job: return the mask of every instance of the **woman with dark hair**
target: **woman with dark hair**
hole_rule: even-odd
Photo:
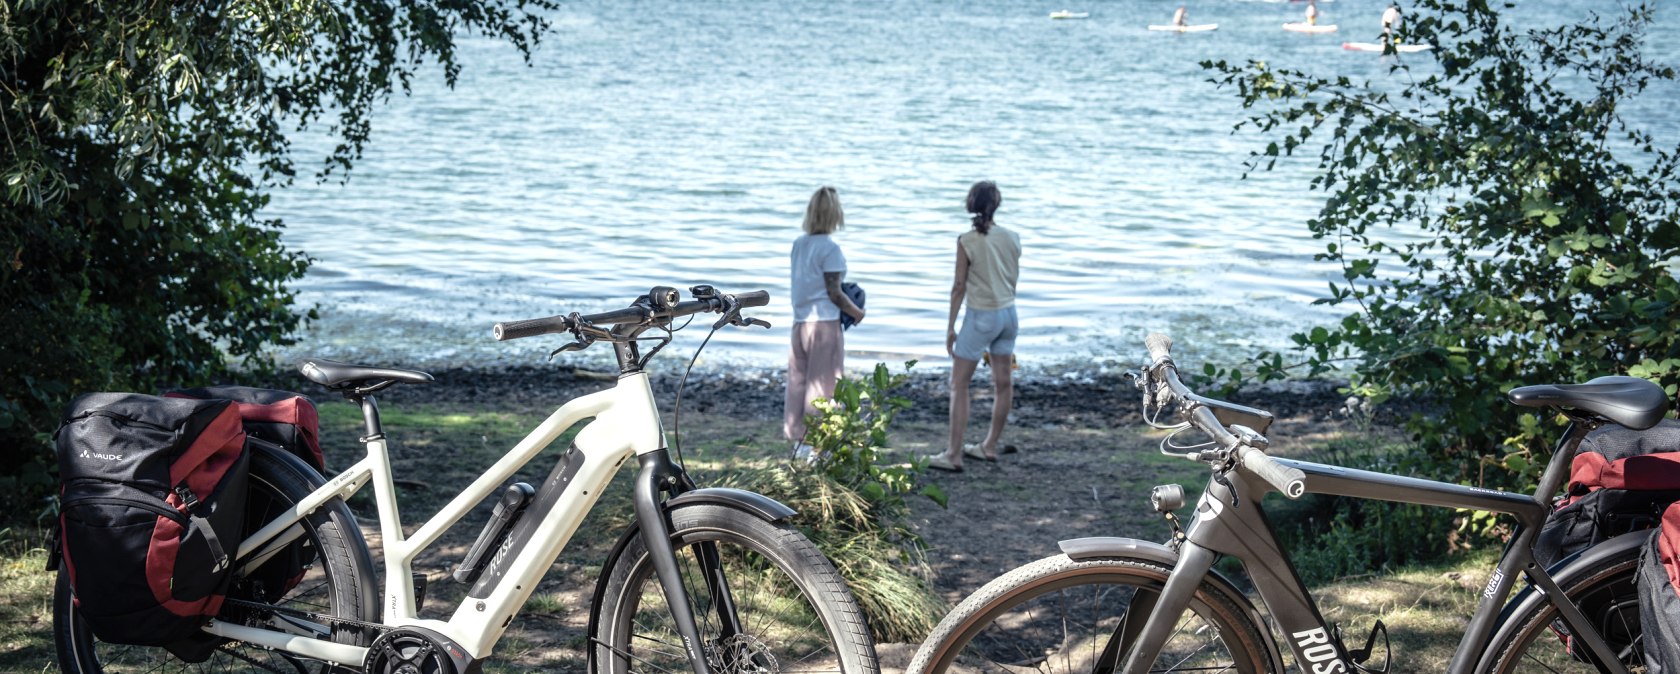
[[[1013,353],[1019,323],[1014,305],[1021,246],[1018,234],[996,223],[993,216],[1001,203],[1001,192],[993,181],[980,181],[971,187],[965,204],[972,217],[972,229],[958,237],[954,280],[951,293],[946,346],[952,359],[949,445],[944,453],[928,456],[928,467],[960,473],[964,457],[994,462],[1013,397],[1012,378]],[[969,384],[981,358],[989,352],[995,395],[989,432],[979,446],[963,443],[969,415]],[[960,333],[956,327],[958,311],[967,304]]]

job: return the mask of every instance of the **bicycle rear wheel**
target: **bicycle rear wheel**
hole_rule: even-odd
[[[1630,672],[1644,671],[1645,657],[1642,649],[1638,589],[1636,584],[1640,547],[1634,545],[1607,560],[1595,560],[1592,571],[1572,580],[1559,581],[1560,588],[1569,601],[1579,606]],[[1508,638],[1501,636],[1494,646],[1499,652],[1481,671],[1496,674],[1557,673],[1598,673],[1597,662],[1582,644],[1572,644],[1556,609],[1548,602],[1540,602],[1531,609],[1510,618],[1507,624],[1516,626],[1514,632],[1501,630],[1500,634],[1514,634]]]
[[[352,514],[340,499],[333,499],[297,524],[298,539],[287,552],[302,564],[302,577],[287,578],[290,588],[261,587],[255,578],[235,577],[227,597],[252,601],[281,594],[272,602],[257,602],[274,610],[226,602],[217,619],[349,644],[365,645],[369,637],[362,628],[320,620],[322,616],[368,621],[376,620],[377,604],[369,554]],[[208,660],[196,663],[185,662],[164,648],[113,644],[99,640],[79,617],[67,574],[61,570],[54,595],[54,632],[60,670],[68,674],[200,672],[331,672],[331,664],[205,635]],[[247,524],[264,523],[280,515],[323,483],[321,476],[293,456],[258,450],[251,462]],[[265,564],[252,577],[274,568]]]
[[[700,632],[700,648],[715,674],[786,672],[839,672],[847,674],[875,674],[879,671],[872,640],[860,609],[832,564],[796,529],[723,506],[702,504],[680,507],[670,513],[678,564]],[[638,538],[631,540],[605,576],[593,637],[596,671],[609,674],[692,670],[646,549]],[[699,559],[715,550],[727,600],[714,598]]]
[[[1141,558],[1074,559],[1058,554],[1017,568],[978,589],[940,622],[912,659],[906,674],[987,673],[1091,673],[1134,604],[1160,592],[1172,568]],[[1216,583],[1203,582],[1150,672],[1269,672],[1262,630],[1240,609],[1241,603]],[[1113,666],[1124,663],[1123,652]]]

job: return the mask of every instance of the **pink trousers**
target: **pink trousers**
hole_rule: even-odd
[[[806,433],[805,415],[817,413],[812,403],[815,399],[830,397],[843,370],[844,356],[843,333],[839,320],[798,322],[793,325],[784,412],[784,435],[792,442],[800,442]]]

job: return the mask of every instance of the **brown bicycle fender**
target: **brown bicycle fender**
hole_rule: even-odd
[[[1075,561],[1106,558],[1139,558],[1166,566],[1170,568],[1176,565],[1179,556],[1171,548],[1155,542],[1121,537],[1088,537],[1061,541],[1057,544],[1064,554]],[[1284,672],[1281,653],[1266,622],[1247,596],[1217,570],[1209,570],[1206,580],[1219,586],[1230,597],[1238,603],[1238,607],[1253,624],[1260,627],[1263,645],[1273,672]]]

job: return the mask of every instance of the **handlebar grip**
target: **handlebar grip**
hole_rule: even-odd
[[[769,293],[765,290],[752,291],[734,294],[734,296],[740,307],[758,307],[765,306],[769,301]]]
[[[499,322],[494,325],[492,329],[493,336],[497,341],[502,341],[567,331],[571,328],[567,316],[552,316],[545,318]]]
[[[1305,474],[1298,469],[1284,466],[1262,450],[1247,447],[1242,453],[1241,460],[1244,467],[1276,488],[1289,499],[1297,499],[1305,493]]]
[[[1165,358],[1170,357],[1172,342],[1171,338],[1164,334],[1160,333],[1151,333],[1145,337],[1145,344],[1148,350],[1152,362],[1158,362]]]

